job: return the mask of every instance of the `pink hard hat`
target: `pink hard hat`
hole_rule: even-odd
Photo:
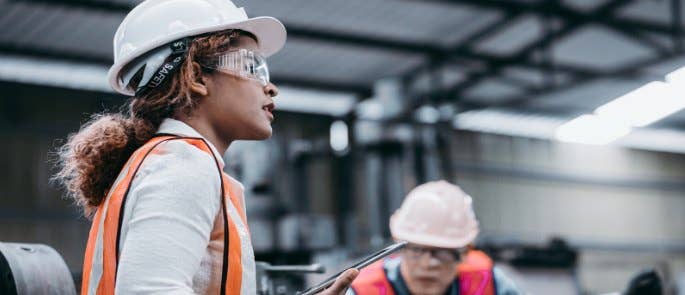
[[[472,242],[476,237],[479,231],[479,226],[472,207],[472,199],[457,186],[444,181],[437,181],[420,185],[413,189],[407,196],[400,207],[393,215],[390,220],[390,229],[394,239],[418,244],[443,248],[461,248]]]

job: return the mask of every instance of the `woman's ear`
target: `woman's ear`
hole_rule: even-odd
[[[201,67],[197,62],[192,62],[192,76],[193,74],[192,80],[189,86],[190,86],[191,91],[201,96],[207,96],[209,93],[208,87],[208,83],[211,83],[210,79],[203,74]]]

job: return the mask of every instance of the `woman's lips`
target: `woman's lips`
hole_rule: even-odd
[[[265,112],[270,121],[273,121],[274,119],[273,111],[275,107],[276,106],[272,103],[271,103],[262,107],[262,108]]]

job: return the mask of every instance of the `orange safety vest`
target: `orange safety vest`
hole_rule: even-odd
[[[470,250],[462,262],[457,267],[455,280],[458,280],[459,290],[459,295],[496,295],[493,273],[493,262],[485,253],[475,250]],[[361,270],[360,274],[353,282],[351,287],[357,295],[395,295],[394,290],[384,270],[384,261],[379,261]]]
[[[240,238],[235,222],[229,218],[226,199],[230,200],[235,208],[244,208],[242,201],[237,195],[232,192],[227,175],[223,172],[217,159],[206,141],[200,138],[166,135],[153,138],[133,153],[122,170],[118,178],[109,190],[107,198],[98,207],[92,223],[86,248],[83,271],[81,295],[98,294],[114,294],[115,283],[119,256],[119,241],[123,218],[123,210],[132,180],[146,157],[154,151],[161,143],[173,140],[182,140],[195,147],[211,155],[215,160],[221,180],[221,207],[224,223],[224,241],[221,294],[234,295],[239,295],[241,291],[242,273]],[[247,224],[246,217],[243,210],[238,210],[240,217],[245,225]]]

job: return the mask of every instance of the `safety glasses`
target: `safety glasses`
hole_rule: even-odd
[[[268,68],[265,58],[260,53],[245,49],[237,49],[207,57],[200,62],[204,67],[220,71],[226,73],[257,81],[263,86],[266,86],[270,80]]]
[[[449,249],[417,246],[419,245],[408,244],[404,249],[405,255],[409,258],[413,260],[417,260],[422,258],[426,253],[430,253],[430,255],[438,260],[443,263],[451,263],[459,261],[461,258],[461,254],[467,250],[465,248],[455,249]]]

